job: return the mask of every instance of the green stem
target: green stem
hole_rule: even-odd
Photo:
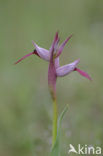
[[[56,97],[53,101],[53,131],[52,142],[52,146],[53,146],[56,140],[57,134],[57,121],[58,115],[57,106]]]

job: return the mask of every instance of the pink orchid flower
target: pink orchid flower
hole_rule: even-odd
[[[71,63],[60,67],[59,62],[59,57],[61,54],[64,48],[64,47],[68,41],[69,41],[72,36],[72,35],[67,38],[60,46],[58,45],[59,41],[58,33],[57,32],[54,38],[53,42],[49,50],[39,47],[34,41],[33,44],[35,47],[34,51],[26,55],[20,59],[14,64],[16,64],[20,62],[26,58],[34,54],[45,60],[49,62],[48,75],[48,83],[50,90],[53,101],[53,130],[52,145],[52,147],[55,143],[57,135],[57,130],[58,114],[58,109],[56,99],[56,83],[57,77],[62,77],[72,72],[72,71],[76,71],[81,75],[90,80],[91,80],[91,78],[87,73],[83,71],[78,68],[77,67],[78,62],[79,64],[80,59],[78,59]]]
[[[60,46],[58,45],[60,38],[59,40],[58,34],[57,32],[54,38],[53,42],[49,50],[39,47],[33,40],[32,42],[35,47],[34,51],[26,55],[20,59],[14,64],[16,64],[20,62],[26,58],[34,54],[47,61],[49,61],[48,78],[48,83],[51,89],[53,96],[55,96],[56,88],[56,81],[57,77],[62,77],[66,75],[67,75],[73,71],[77,71],[79,74],[88,79],[91,80],[91,78],[87,73],[83,71],[78,68],[77,69],[77,65],[80,61],[80,59],[78,59],[71,63],[60,67],[59,62],[59,57],[62,52],[64,48],[64,47],[68,41],[69,41],[72,36],[71,34]]]

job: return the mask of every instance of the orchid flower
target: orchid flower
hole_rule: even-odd
[[[54,144],[56,139],[57,133],[57,111],[56,94],[56,83],[57,77],[62,77],[69,74],[70,73],[74,71],[77,71],[79,74],[88,79],[91,80],[91,78],[87,73],[83,71],[78,68],[77,69],[77,65],[80,61],[80,59],[78,59],[71,63],[60,67],[59,62],[59,57],[61,54],[64,48],[64,47],[68,41],[69,41],[72,36],[71,34],[60,46],[58,45],[59,41],[58,33],[57,32],[54,38],[53,42],[49,50],[39,47],[33,40],[32,42],[35,48],[34,51],[26,55],[20,59],[14,64],[16,64],[20,62],[26,58],[34,54],[43,59],[49,62],[48,75],[48,83],[52,97],[53,101],[53,108],[54,112],[53,119],[53,137],[52,144]]]
[[[77,65],[80,61],[80,59],[76,60],[73,62],[69,64],[65,65],[61,67],[59,65],[59,57],[62,52],[64,48],[64,47],[68,41],[69,41],[72,36],[71,34],[58,48],[58,43],[60,39],[59,40],[58,33],[56,33],[56,38],[55,43],[53,49],[54,52],[52,53],[54,53],[55,61],[56,74],[58,77],[62,77],[68,74],[73,71],[76,71],[81,75],[85,77],[90,80],[91,80],[91,78],[87,73],[83,71],[78,68],[77,69]],[[33,40],[32,42],[35,48],[33,52],[31,52],[28,54],[19,59],[17,62],[14,63],[17,64],[26,58],[34,54],[43,59],[43,60],[50,61],[50,53],[51,47],[49,50],[39,47]]]

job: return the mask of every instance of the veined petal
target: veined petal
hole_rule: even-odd
[[[49,50],[39,47],[34,41],[32,41],[33,45],[34,45],[37,52],[40,57],[45,60],[48,61],[50,60],[50,55]]]
[[[56,34],[51,47],[50,50],[50,61],[48,71],[48,83],[51,93],[53,99],[57,98],[55,97],[56,95],[56,77],[57,79],[56,72],[56,68],[55,67],[53,55],[54,51],[54,47],[58,38],[58,33],[56,33]]]
[[[72,35],[70,35],[60,46],[58,51],[56,57],[60,56],[60,55],[62,52],[64,48],[64,47],[69,40],[71,39]]]
[[[92,80],[92,79],[89,75],[89,74],[77,68],[75,68],[74,71],[76,71],[81,75],[86,78],[90,80]]]
[[[74,71],[74,70],[79,62],[81,60],[79,59],[77,60],[76,60],[70,64],[65,65],[56,69],[56,72],[57,76],[61,77],[66,75],[73,71]]]
[[[36,50],[34,50],[34,51],[24,56],[14,63],[15,64],[17,64],[26,58],[34,54],[39,56]]]

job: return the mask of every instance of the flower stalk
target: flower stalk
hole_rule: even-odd
[[[57,126],[58,114],[58,110],[57,101],[56,99],[57,98],[53,99],[53,125],[52,138],[52,148],[56,140],[57,132]]]

